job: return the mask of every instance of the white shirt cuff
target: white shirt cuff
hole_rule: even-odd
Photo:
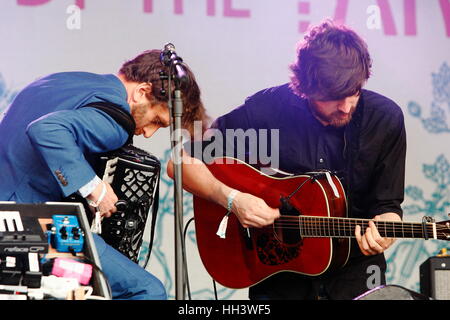
[[[84,198],[85,198],[93,192],[94,190],[102,181],[98,176],[95,176],[94,178],[85,185],[81,187],[78,191],[79,194]]]

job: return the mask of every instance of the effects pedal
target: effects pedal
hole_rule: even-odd
[[[53,225],[51,229],[51,238],[52,246],[59,252],[80,252],[83,250],[84,242],[84,231],[80,228],[77,217],[73,215],[53,215]]]

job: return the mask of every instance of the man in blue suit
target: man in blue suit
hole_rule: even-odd
[[[86,105],[93,103],[108,103],[108,108],[116,108],[131,115],[135,123],[135,135],[143,135],[149,139],[157,129],[171,125],[167,102],[169,94],[166,81],[161,80],[160,71],[168,72],[167,67],[160,63],[160,50],[150,50],[123,64],[117,75],[110,74],[102,75],[85,72],[65,72],[48,75],[30,84],[18,94],[6,112],[0,124],[0,201],[15,201],[19,203],[39,203],[49,201],[58,201],[75,193],[81,195],[106,218],[116,211],[115,203],[119,200],[110,185],[102,181],[96,174],[90,161],[98,154],[118,149],[126,143],[129,137],[127,131],[108,113]],[[161,282],[155,277],[108,245],[100,237],[93,235],[103,270],[111,286],[114,299],[166,299],[167,295]],[[204,120],[205,112],[200,96],[200,90],[191,71],[187,68],[188,84],[182,88],[185,109],[183,126],[191,132],[193,120]]]

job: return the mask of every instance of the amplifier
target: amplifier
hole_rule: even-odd
[[[424,262],[420,266],[420,287],[421,293],[431,297],[438,300],[450,300],[450,256],[435,256],[429,258]]]

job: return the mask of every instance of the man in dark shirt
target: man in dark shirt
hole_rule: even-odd
[[[286,173],[295,174],[324,169],[335,172],[343,183],[348,199],[348,217],[400,221],[402,216],[401,203],[403,199],[406,138],[402,111],[393,101],[374,92],[362,88],[370,75],[371,61],[365,42],[352,30],[327,21],[309,31],[298,49],[298,60],[291,65],[292,74],[291,83],[261,91],[247,99],[243,105],[216,120],[212,127],[226,139],[223,155],[232,155],[262,170],[262,161],[251,162],[260,155],[260,150],[254,148],[246,141],[244,152],[238,151],[236,136],[227,140],[229,130],[249,130],[258,129],[277,130],[278,134],[272,137],[275,141],[266,141],[268,153],[272,161],[264,166],[271,166]],[[374,223],[370,221],[368,229],[364,230],[357,226],[349,260],[345,266],[337,271],[314,277],[288,272],[281,272],[251,287],[249,293],[251,299],[352,299],[372,288],[372,284],[385,284],[386,263],[383,252],[393,244],[393,239],[381,237]],[[243,227],[262,227],[273,223],[280,215],[278,208],[269,208],[263,200],[247,193],[236,192],[213,177],[202,163],[185,155],[183,182],[186,190],[226,207],[232,202],[232,212],[236,215]],[[378,268],[376,281],[370,282],[374,267]],[[168,172],[172,176],[172,167],[169,163]],[[258,147],[264,141],[256,140]],[[256,135],[260,139],[266,135]],[[235,149],[227,147],[231,144]]]

